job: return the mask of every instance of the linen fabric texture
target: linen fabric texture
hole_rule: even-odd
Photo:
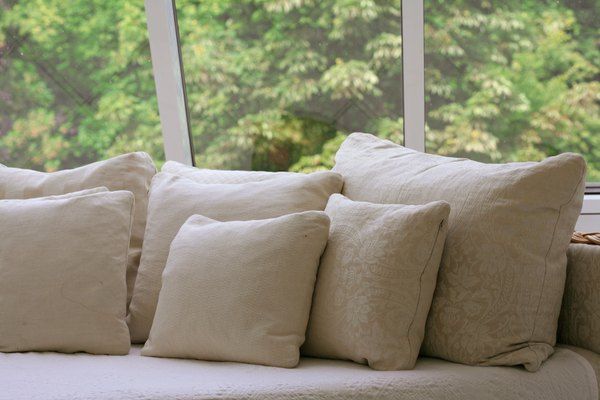
[[[319,172],[311,174],[295,174],[287,177],[258,182],[252,182],[241,184],[199,184],[187,178],[161,172],[152,181],[148,211],[148,221],[140,267],[128,316],[128,322],[133,343],[143,343],[148,338],[161,286],[161,275],[166,263],[171,242],[184,222],[192,215],[198,214],[221,221],[264,219],[310,210],[324,210],[330,195],[339,192],[342,186],[342,179],[339,174],[331,172]]]
[[[135,207],[129,251],[127,273],[128,303],[131,297],[141,254],[143,238],[145,228],[149,186],[152,178],[156,171],[153,161],[148,154],[140,152],[121,155],[107,160],[97,162],[77,168],[48,173],[16,168],[0,168],[0,199],[23,199],[63,194],[98,187],[106,187],[110,190],[127,190],[133,193],[135,200]]]
[[[98,354],[127,354],[130,346],[129,332],[125,321],[126,309],[126,272],[130,234],[133,217],[134,195],[127,191],[108,192],[105,187],[70,194],[23,200],[0,200],[0,327],[0,352],[40,351],[83,352]]]
[[[260,181],[297,175],[305,175],[300,173],[290,172],[249,171],[237,170],[222,170],[206,169],[189,166],[175,161],[167,161],[163,166],[161,171],[188,178],[199,183],[214,184],[235,184]]]
[[[15,353],[0,355],[0,385],[4,400],[95,399],[137,400],[144,399],[177,400],[305,400],[454,400],[461,399],[494,400],[598,400],[598,390],[594,373],[588,361],[573,351],[559,348],[539,372],[531,374],[520,368],[490,367],[471,367],[438,359],[420,358],[414,371],[376,371],[361,365],[343,361],[312,358],[301,358],[299,365],[293,369],[244,364],[142,357],[138,346],[133,346],[128,356],[118,357],[101,357],[84,354]]]
[[[336,155],[334,170],[344,176],[343,194],[354,200],[381,203],[419,204],[443,199],[451,205],[447,237],[439,273],[437,286],[427,324],[422,352],[426,355],[472,365],[522,365],[534,372],[553,351],[566,273],[566,254],[572,232],[581,209],[585,185],[586,163],[580,155],[568,153],[533,163],[486,164],[468,160],[420,153],[368,134],[354,133],[347,138]]]
[[[439,201],[423,205],[401,205],[379,204],[352,201],[341,195],[332,195],[325,210],[331,221],[329,240],[320,264],[306,342],[302,349],[304,355],[329,358],[348,359],[368,365],[376,370],[397,370],[414,368],[423,339],[425,326],[434,291],[446,234],[447,220],[450,210],[448,203]]]
[[[327,241],[330,221],[324,212],[308,211],[265,220],[218,222],[199,215],[190,217],[181,228],[171,245],[157,308],[149,339],[142,350],[142,355],[251,363],[282,367],[295,367],[299,361],[299,347],[304,341],[319,260]]]
[[[559,342],[587,349],[600,354],[600,246],[581,244],[570,244],[568,251],[568,263],[566,284],[559,324],[558,338]]]

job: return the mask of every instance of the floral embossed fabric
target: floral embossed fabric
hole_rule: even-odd
[[[585,162],[581,156],[569,153],[530,163],[486,164],[469,160],[420,153],[367,134],[354,133],[348,137],[336,155],[334,171],[342,174],[344,179],[343,194],[354,200],[384,203],[420,204],[436,200],[446,200],[451,206],[446,244],[440,267],[437,286],[428,320],[423,347],[423,354],[472,365],[522,365],[534,372],[553,351],[565,279],[567,247],[582,205],[585,182]]]
[[[568,252],[568,259],[567,276],[562,309],[559,321],[559,342],[588,349],[600,354],[600,246],[580,244],[570,244]]]
[[[327,247],[320,264],[306,342],[302,350],[305,355],[352,360],[380,370],[414,369],[423,338],[425,325],[433,294],[446,233],[446,222],[450,209],[446,202],[436,202],[420,206],[409,206],[355,202],[336,194],[330,198],[325,211],[332,220]]]

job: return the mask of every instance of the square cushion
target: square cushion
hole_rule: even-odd
[[[330,220],[323,212],[309,211],[271,219],[244,221],[218,222],[202,216],[192,216],[181,228],[172,243],[166,267],[156,313],[149,338],[142,350],[142,355],[224,361],[235,361],[283,367],[295,367],[299,360],[299,347],[303,342],[311,305],[311,301],[319,260],[327,241]]]
[[[600,245],[570,244],[568,251],[568,263],[566,284],[559,321],[558,342],[588,349],[600,354]]]
[[[557,323],[565,280],[567,247],[582,205],[585,182],[586,167],[582,156],[569,153],[549,158],[541,162],[498,164],[486,164],[468,160],[420,153],[368,134],[355,133],[348,137],[336,155],[335,171],[344,176],[343,194],[354,200],[384,203],[419,204],[444,199],[451,205],[447,238],[439,274],[437,287],[429,316],[423,348],[424,354],[467,364],[492,365],[523,365],[533,372],[552,353],[556,338]]]
[[[241,184],[200,184],[186,178],[160,172],[152,181],[148,211],[148,220],[141,262],[128,317],[132,340],[136,343],[144,342],[148,337],[161,285],[161,275],[166,263],[171,242],[184,222],[192,215],[199,214],[221,221],[262,219],[275,217],[291,213],[312,210],[324,210],[330,195],[341,191],[342,181],[340,174],[325,172],[309,174],[295,174],[291,176],[259,182],[253,182]]]
[[[434,291],[446,233],[447,220],[450,208],[444,201],[410,206],[355,202],[337,194],[331,196],[325,211],[331,220],[329,239],[320,263],[306,342],[302,349],[303,354],[318,357],[350,359],[379,370],[413,369],[423,340],[425,326]]]
[[[289,172],[249,171],[237,170],[222,170],[206,169],[189,166],[175,161],[167,161],[163,166],[161,171],[188,178],[199,183],[224,184],[233,184],[262,181],[277,178],[298,175],[304,175],[299,173]]]
[[[0,199],[23,199],[62,194],[103,186],[111,190],[126,190],[133,193],[135,200],[135,211],[132,229],[127,271],[128,301],[131,296],[139,263],[146,220],[146,212],[148,197],[148,191],[152,177],[156,172],[153,162],[148,154],[141,152],[136,152],[93,163],[79,168],[48,173],[16,168],[0,168]]]
[[[129,333],[125,322],[126,308],[126,272],[128,248],[133,214],[134,196],[128,191],[109,192],[104,188],[65,195],[24,200],[0,200],[0,344],[0,351],[7,352],[34,351],[85,352],[97,354],[127,354],[130,346]]]

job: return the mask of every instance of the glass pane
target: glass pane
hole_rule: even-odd
[[[403,139],[401,69],[401,1],[327,0],[323,1],[299,0],[177,0],[177,8],[196,162],[199,166],[212,168],[309,171],[332,166],[334,154],[346,134],[356,131],[371,131],[400,143]]]
[[[585,156],[589,165],[588,181],[600,181],[600,50],[598,46],[600,7],[598,0],[510,0],[463,1],[429,0],[425,3],[426,98],[427,148],[429,152],[468,157],[489,162],[537,160],[562,152],[573,151]]]
[[[10,0],[0,2],[0,164],[49,171],[77,166],[130,151],[145,150],[159,161],[163,159],[162,141],[152,72],[143,2],[123,0]]]

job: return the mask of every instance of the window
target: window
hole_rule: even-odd
[[[600,52],[598,45],[600,3],[595,0],[548,1],[540,0],[518,1],[458,1],[426,0],[425,5],[425,49],[427,150],[434,153],[467,157],[487,162],[537,160],[566,151],[582,153],[588,162],[588,181],[600,183]]]
[[[356,131],[376,132],[399,143],[403,143],[403,123],[401,6],[400,1],[360,1],[356,0],[302,1],[277,0],[257,1],[207,1],[177,0],[176,4],[195,158],[198,165],[212,168],[307,171],[332,167],[333,156],[346,134]]]
[[[164,158],[156,98],[146,28],[146,19],[143,3],[124,0],[24,0],[10,1],[0,2],[0,161],[12,166],[49,171],[77,166],[125,152],[141,150],[146,151],[159,161]]]
[[[581,152],[588,162],[590,191],[600,179],[600,51],[598,46],[600,3],[596,0],[424,0],[403,3],[399,0],[176,0],[146,0],[146,5],[125,0],[11,0],[0,3],[0,160],[11,165],[52,171],[134,150],[145,150],[161,163],[166,152],[179,161],[190,162],[194,153],[199,166],[214,168],[306,171],[331,167],[336,150],[347,133],[366,130],[400,143],[439,154],[468,157],[487,162],[536,160],[565,151]],[[153,64],[150,60],[148,35],[151,39]]]

